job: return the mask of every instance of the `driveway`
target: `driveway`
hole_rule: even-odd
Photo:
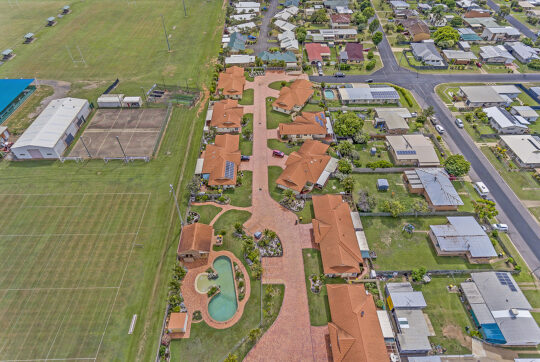
[[[268,41],[269,37],[268,34],[270,30],[271,20],[278,11],[278,0],[271,0],[267,10],[264,15],[260,29],[259,37],[257,41],[254,45],[247,47],[253,49],[255,55],[258,55],[260,52],[265,51],[272,47],[276,47],[276,43],[269,43]]]

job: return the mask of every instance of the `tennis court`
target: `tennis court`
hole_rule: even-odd
[[[146,193],[109,193],[87,194],[0,194],[1,225],[0,234],[0,360],[93,359],[97,357],[122,284],[132,251],[135,245],[150,196]]]
[[[162,128],[166,120],[167,108],[149,108],[129,109],[124,108],[120,109],[98,109],[87,127],[68,156],[72,157],[91,158],[124,158],[123,150],[128,157],[139,157],[152,156],[155,147],[159,140]]]

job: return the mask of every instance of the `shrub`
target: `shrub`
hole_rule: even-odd
[[[376,60],[374,59],[373,59],[368,62],[367,62],[366,66],[366,70],[371,71],[369,70],[373,70],[376,64]]]
[[[384,160],[378,160],[380,161],[368,162],[366,165],[367,168],[375,169],[378,168],[388,168],[393,167],[393,164],[388,161]]]
[[[338,171],[345,174],[350,174],[352,171],[352,166],[350,162],[346,159],[340,159],[338,162]]]

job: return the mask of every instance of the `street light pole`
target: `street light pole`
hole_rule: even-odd
[[[175,203],[178,214],[179,219],[182,227],[184,224],[181,214],[178,202],[174,188],[175,187],[171,184],[169,185],[170,189],[170,194],[172,194],[174,198]]]
[[[127,156],[119,140],[119,137],[117,136],[115,136],[118,143],[124,156],[124,160],[127,164],[128,159],[127,161]]]

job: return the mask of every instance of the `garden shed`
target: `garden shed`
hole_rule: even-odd
[[[377,182],[377,190],[380,191],[387,191],[389,187],[389,184],[387,179],[378,179]]]
[[[54,26],[56,24],[55,17],[51,17],[47,18],[47,26]]]
[[[24,43],[26,44],[31,43],[34,39],[34,34],[32,33],[27,33],[24,37]]]

